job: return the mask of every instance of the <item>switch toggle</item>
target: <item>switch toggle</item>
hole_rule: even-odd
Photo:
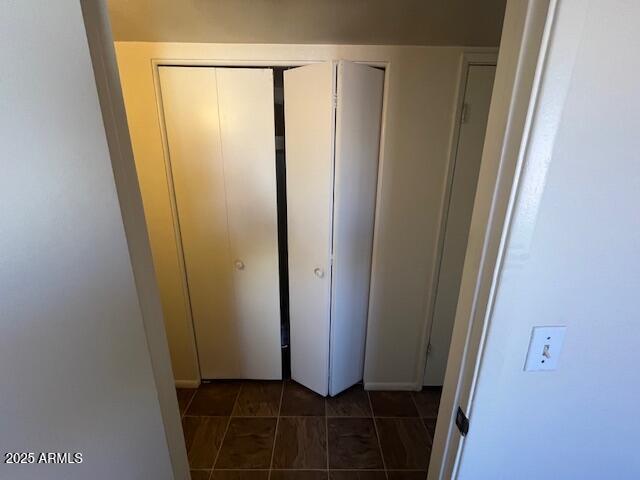
[[[556,370],[566,330],[565,326],[542,326],[540,327],[533,327],[528,351],[524,371]]]

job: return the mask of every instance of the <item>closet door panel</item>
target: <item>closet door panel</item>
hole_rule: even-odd
[[[361,380],[363,376],[368,310],[379,151],[384,75],[382,70],[356,63],[341,61],[338,66],[336,126],[334,215],[332,297],[330,356],[330,379],[329,394],[335,395]]]
[[[224,173],[220,143],[216,81],[214,69],[190,67],[160,67],[159,72],[170,168],[174,190],[190,300],[202,378],[232,378],[240,375],[241,360],[237,347],[241,338],[234,324],[235,315],[232,264],[229,248]]]
[[[333,102],[335,68],[332,62],[305,66],[285,71],[284,76],[287,182],[288,238],[290,293],[290,330],[292,379],[323,395],[328,393],[331,265],[330,261],[332,226],[334,111]]]
[[[239,362],[242,378],[267,379],[278,379],[282,377],[281,358],[277,214],[273,75],[271,69],[216,68],[222,148],[225,176],[228,222],[236,301],[234,331],[239,343],[237,347],[242,356]]]

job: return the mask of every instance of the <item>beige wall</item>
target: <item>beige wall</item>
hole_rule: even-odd
[[[505,5],[506,0],[253,0],[108,0],[115,41],[245,43],[426,45],[498,46]]]
[[[268,45],[232,45],[118,42],[116,47],[132,139],[163,301],[175,375],[179,381],[197,380],[197,365],[174,232],[154,85],[152,59],[190,59],[203,62],[213,59],[222,64],[241,59],[253,60],[257,62],[318,61],[340,58],[353,60],[388,62],[387,78],[386,115],[383,136],[383,168],[380,180],[380,191],[367,348],[365,380],[373,388],[413,388],[421,384],[424,361],[421,354],[427,309],[431,302],[439,223],[446,172],[462,49],[453,47],[336,46]]]

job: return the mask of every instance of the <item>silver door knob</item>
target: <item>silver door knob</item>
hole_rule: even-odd
[[[316,268],[315,268],[313,272],[314,272],[315,276],[319,278],[323,278],[324,276],[324,270],[318,267]]]
[[[245,264],[240,260],[236,260],[235,262],[235,266],[236,270],[244,270],[245,266]]]

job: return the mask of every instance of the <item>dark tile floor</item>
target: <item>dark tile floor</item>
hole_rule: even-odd
[[[436,388],[426,388],[421,392],[400,392],[366,391],[358,385],[335,397],[326,399],[294,382],[221,381],[202,385],[199,389],[177,389],[186,445],[193,480],[425,480],[441,392]]]

